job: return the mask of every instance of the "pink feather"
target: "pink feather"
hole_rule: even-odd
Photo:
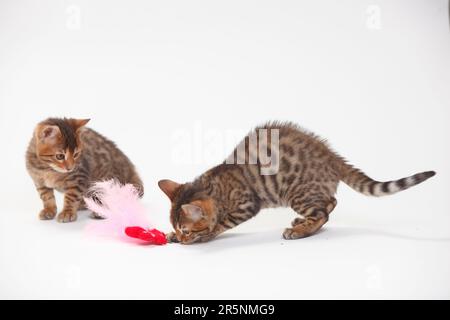
[[[95,183],[90,189],[89,194],[98,199],[100,203],[91,197],[83,199],[89,209],[105,219],[105,220],[91,222],[87,227],[88,233],[92,235],[117,237],[127,241],[133,241],[133,239],[128,238],[125,233],[125,228],[131,226],[138,226],[146,229],[151,226],[145,215],[145,208],[140,201],[138,192],[134,186],[130,184],[123,185],[114,180],[110,180]]]

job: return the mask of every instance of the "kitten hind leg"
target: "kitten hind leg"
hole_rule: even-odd
[[[334,210],[337,204],[337,201],[333,196],[330,201],[327,205],[326,207],[326,211],[328,215]],[[305,221],[305,219],[302,215],[302,217],[298,217],[293,220],[291,224],[293,227]],[[300,214],[301,214],[302,210],[301,208],[297,208],[297,210],[293,209]],[[302,209],[305,210],[307,209]]]
[[[294,203],[295,204],[291,207],[299,214],[303,217],[298,217],[292,221],[292,228],[286,228],[283,234],[283,238],[289,240],[302,238],[310,236],[317,232],[328,220],[328,217],[337,204],[336,198],[332,198],[327,201],[320,200],[312,201],[305,201],[306,205]]]
[[[144,194],[144,187],[142,182],[140,178],[136,175],[132,180],[131,182],[138,192],[140,198],[143,198]]]
[[[92,219],[99,220],[103,220],[106,218],[94,212],[91,212],[90,216],[88,216]]]
[[[135,188],[137,191],[140,198],[142,198],[144,195],[144,186],[142,181],[138,175],[136,174],[138,173],[134,173],[131,177],[128,178],[123,181],[123,184],[132,184]]]
[[[102,205],[101,201],[100,200],[96,195],[89,192],[86,195],[86,197],[90,198],[95,202],[100,205]],[[105,219],[104,217],[95,212],[91,211],[90,216],[91,219],[101,220]],[[87,208],[87,206],[84,200],[83,199],[79,207],[79,210],[89,210],[89,208]]]

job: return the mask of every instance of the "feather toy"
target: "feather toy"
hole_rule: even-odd
[[[135,187],[130,184],[123,185],[113,179],[106,181],[97,182],[89,189],[88,196],[84,198],[87,208],[95,213],[104,220],[100,222],[96,221],[87,226],[87,230],[90,234],[115,237],[119,238],[126,241],[133,241],[139,243],[162,245],[167,243],[165,234],[155,229],[149,229],[150,224],[145,214],[146,210],[140,201],[139,194]]]

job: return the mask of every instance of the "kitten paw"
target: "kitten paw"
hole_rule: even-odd
[[[61,223],[66,223],[75,221],[77,218],[77,213],[74,213],[70,211],[62,211],[57,217],[57,221]]]
[[[297,226],[298,227],[290,228],[286,228],[284,232],[283,233],[283,238],[286,240],[292,240],[306,237],[308,235],[304,232],[301,232],[300,228]]]
[[[296,218],[292,221],[291,225],[294,227],[304,222],[305,220],[304,218],[298,217]]]
[[[39,214],[39,219],[42,220],[49,220],[53,219],[56,215],[56,207],[54,210],[48,209],[43,209]]]
[[[309,237],[310,236],[314,234],[320,227],[321,226],[317,226],[305,225],[305,222],[301,222],[303,223],[298,224],[292,228],[287,228],[283,233],[283,238],[287,240],[292,240]]]
[[[197,242],[199,242],[203,243],[208,242],[216,238],[216,235],[206,235],[208,236],[204,236],[197,240]]]
[[[176,233],[175,232],[171,232],[167,234],[166,235],[166,239],[168,243],[177,243],[179,242],[176,236]]]
[[[98,220],[102,220],[106,218],[96,213],[92,212],[90,215],[90,218],[93,219]]]

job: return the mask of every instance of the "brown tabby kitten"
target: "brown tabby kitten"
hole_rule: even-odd
[[[169,241],[187,244],[211,240],[223,232],[255,216],[261,209],[271,207],[291,207],[299,216],[292,223],[292,227],[285,229],[283,235],[284,239],[296,239],[306,237],[315,233],[328,221],[329,215],[338,203],[334,196],[341,180],[357,191],[370,196],[380,196],[389,195],[416,185],[435,175],[432,171],[421,173],[395,181],[379,182],[372,179],[359,170],[351,166],[341,157],[331,150],[327,144],[316,136],[303,130],[294,124],[274,122],[258,128],[249,134],[234,151],[231,157],[233,164],[227,161],[209,170],[190,183],[181,184],[168,180],[159,180],[159,185],[171,201],[171,222],[175,230],[167,236]],[[265,147],[273,157],[271,165],[278,169],[272,174],[262,173],[268,163],[261,152]],[[273,134],[278,134],[278,147],[272,147]],[[251,141],[257,141],[257,148],[249,148]],[[252,158],[257,160],[251,164]]]
[[[93,130],[85,127],[89,120],[49,118],[37,125],[26,154],[26,167],[35,184],[44,206],[38,217],[43,220],[53,219],[57,213],[57,209],[54,194],[54,189],[64,193],[64,207],[56,219],[60,222],[71,222],[77,220],[77,210],[85,209],[83,198],[92,182],[114,178],[124,184],[129,183],[134,184],[143,196],[143,185],[133,165],[127,157],[109,140]]]

